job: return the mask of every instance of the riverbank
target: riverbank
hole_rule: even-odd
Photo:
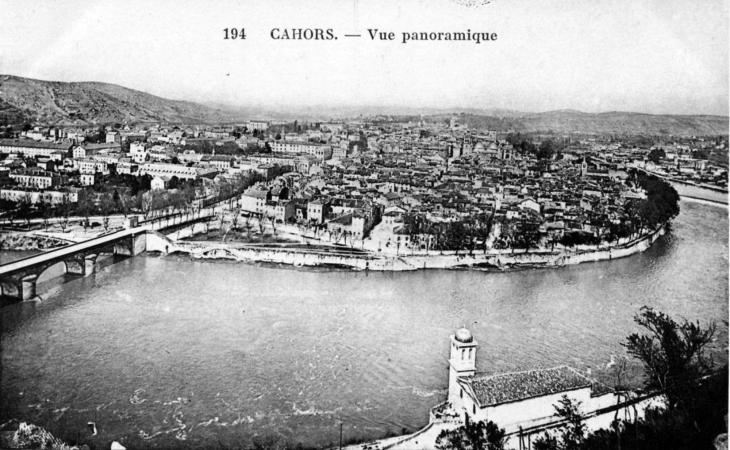
[[[55,237],[30,233],[16,232],[3,232],[0,236],[0,249],[4,250],[27,251],[31,251],[35,250],[39,251],[50,250],[68,245],[73,242],[68,240]]]
[[[313,267],[317,266],[346,268],[354,270],[389,271],[410,271],[424,269],[468,269],[501,271],[527,268],[554,267],[621,258],[645,251],[661,236],[665,234],[666,225],[657,230],[630,241],[622,241],[617,244],[594,247],[580,246],[569,248],[522,250],[491,250],[471,253],[451,251],[439,252],[415,252],[403,255],[382,254],[344,246],[308,246],[279,244],[275,245],[231,243],[204,241],[184,241],[174,240],[174,234],[164,235],[155,233],[147,237],[147,250],[165,254],[176,253],[188,255],[192,259],[201,260],[216,259],[258,263],[286,264],[301,267]]]
[[[529,268],[554,267],[621,258],[645,251],[660,236],[665,233],[665,225],[653,232],[632,240],[623,239],[616,243],[597,246],[556,247],[551,249],[532,249],[528,250],[512,249],[479,251],[470,253],[465,251],[414,251],[403,254],[394,254],[300,237],[301,241],[283,239],[278,242],[219,242],[211,240],[180,240],[213,231],[220,232],[220,228],[207,223],[198,223],[188,227],[163,234],[151,232],[147,240],[147,251],[166,254],[175,253],[184,254],[196,260],[228,260],[255,263],[285,264],[300,267],[323,267],[378,271],[410,271],[424,269],[452,269],[495,270],[502,271]],[[34,233],[8,232],[0,235],[0,248],[7,250],[36,251],[50,250],[79,241],[78,237],[68,233],[62,239],[58,234],[38,232]]]
[[[667,175],[645,170],[646,169],[639,169],[648,174],[655,176],[665,180],[675,189],[682,199],[702,200],[727,206],[728,204],[728,190],[720,187],[697,183],[668,176]]]

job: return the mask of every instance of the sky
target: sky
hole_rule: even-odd
[[[535,112],[572,108],[586,112],[631,111],[658,114],[728,114],[730,17],[727,0],[423,0],[199,1],[50,1],[0,0],[0,73],[54,81],[99,81],[117,84],[167,98],[239,106],[258,106],[272,108],[334,106],[398,106],[440,108],[501,108]],[[497,40],[483,43],[451,41],[402,41],[402,32],[467,32],[497,33]],[[272,29],[331,29],[337,40],[276,40],[271,38]],[[224,40],[224,28],[246,29],[246,40]],[[368,28],[394,33],[395,41],[370,40]]]

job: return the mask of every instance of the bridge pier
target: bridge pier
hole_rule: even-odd
[[[2,293],[4,297],[12,298],[18,300],[22,300],[22,282],[13,282],[16,280],[0,280],[0,285],[2,288]]]
[[[99,255],[87,255],[84,259],[84,276],[89,276],[95,273],[96,271],[96,260],[98,256]]]
[[[76,258],[69,260],[64,261],[67,273],[69,273],[81,276],[89,276],[95,273],[96,265],[96,260],[99,255],[93,254],[83,256],[83,259],[80,258]]]
[[[85,266],[84,262],[76,259],[64,261],[66,272],[67,273],[83,276],[85,275]]]
[[[33,299],[36,297],[36,282],[39,276],[35,275],[30,275],[25,277],[21,281],[21,291],[19,297],[21,300],[25,301]]]
[[[36,298],[36,283],[38,278],[38,274],[31,274],[20,277],[13,277],[13,278],[0,281],[0,284],[2,288],[2,296],[21,301],[31,300]]]
[[[132,236],[131,249],[131,256],[135,256],[140,254],[146,251],[147,241],[147,232],[143,232]]]

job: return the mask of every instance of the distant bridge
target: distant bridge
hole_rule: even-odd
[[[41,274],[51,266],[63,262],[67,273],[83,276],[92,275],[96,270],[96,260],[100,254],[115,254],[131,256],[135,256],[145,251],[147,247],[147,233],[154,233],[158,230],[214,219],[214,211],[210,209],[191,216],[180,214],[142,222],[142,225],[126,229],[82,242],[66,246],[5,264],[0,265],[0,287],[2,291],[2,296],[20,300],[29,300],[36,297],[36,283]]]

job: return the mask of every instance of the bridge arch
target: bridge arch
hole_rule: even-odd
[[[59,261],[41,268],[36,273],[36,282],[44,282],[62,275],[68,272],[68,267],[66,261]]]
[[[7,279],[0,279],[0,297],[16,297],[14,298],[20,297],[22,291],[22,287],[19,291],[17,284],[13,280]]]
[[[114,244],[113,254],[116,254],[128,256],[132,256],[134,250],[131,242],[120,241]]]

